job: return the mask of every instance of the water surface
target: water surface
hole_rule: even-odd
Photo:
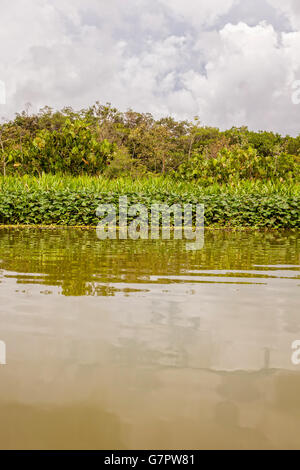
[[[0,339],[7,344],[7,366],[0,366],[0,448],[5,449],[139,449],[300,448],[300,367],[291,363],[291,343],[300,338],[300,232],[240,232],[206,231],[204,249],[196,252],[187,251],[185,241],[99,241],[94,231],[70,229],[6,229],[0,229]]]

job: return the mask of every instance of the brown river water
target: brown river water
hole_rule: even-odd
[[[63,229],[15,229],[1,228],[0,233],[0,340],[6,343],[6,365],[0,365],[0,449],[296,449],[300,449],[300,366],[292,363],[292,343],[300,338],[300,232],[242,232],[206,231],[204,249],[197,251],[186,251],[185,241],[100,241],[93,230]]]

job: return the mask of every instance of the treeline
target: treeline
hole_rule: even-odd
[[[244,127],[224,131],[211,127],[203,127],[197,117],[193,122],[177,121],[170,117],[155,120],[151,114],[138,113],[131,110],[123,113],[109,104],[103,105],[97,102],[93,107],[76,112],[71,108],[54,111],[48,107],[43,108],[38,114],[31,115],[26,111],[16,115],[15,119],[0,125],[0,168],[3,175],[20,175],[29,174],[38,176],[44,173],[78,175],[83,174],[113,177],[124,175],[135,177],[159,174],[166,174],[187,180],[200,179],[209,184],[217,182],[227,183],[242,180],[285,180],[300,181],[300,135],[295,138],[268,132],[253,132]]]

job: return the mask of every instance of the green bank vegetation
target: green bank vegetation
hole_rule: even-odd
[[[133,178],[121,176],[118,178],[113,179],[102,176],[93,176],[83,175],[79,176],[42,174],[39,178],[29,175],[0,177],[0,192],[15,192],[22,191],[31,193],[37,191],[46,191],[69,192],[83,191],[99,193],[113,193],[123,195],[131,193],[158,194],[176,194],[180,196],[188,195],[197,197],[201,195],[227,194],[246,195],[252,194],[261,195],[270,195],[279,194],[285,196],[300,195],[300,184],[296,182],[290,181],[283,182],[278,180],[276,181],[238,181],[229,185],[220,183],[213,183],[208,186],[203,184],[197,180],[187,181],[166,176],[160,176]]]
[[[109,180],[103,177],[60,177],[56,175],[45,175],[40,178],[27,176],[21,177],[8,177],[0,179],[0,224],[12,224],[88,226],[97,225],[96,209],[100,203],[112,203],[118,206],[119,196],[127,194],[129,204],[143,203],[149,210],[154,202],[163,202],[169,205],[191,203],[203,203],[205,207],[205,222],[207,226],[218,227],[293,228],[300,228],[300,189],[298,184],[292,183],[239,182],[235,185],[220,185],[202,186],[196,183],[181,182],[165,177],[147,178],[139,180],[124,178]]]
[[[196,117],[194,122],[176,121],[171,117],[155,120],[151,115],[129,111],[122,113],[110,105],[97,104],[89,108],[76,112],[70,108],[55,112],[47,107],[34,116],[24,112],[0,126],[0,205],[0,224],[21,224],[96,225],[98,221],[95,214],[99,203],[118,203],[119,196],[127,194],[130,203],[141,202],[149,208],[153,202],[178,203],[205,203],[206,226],[289,228],[299,228],[300,178],[300,137],[283,136],[269,132],[253,132],[244,127],[223,131],[210,127],[203,127]]]
[[[243,180],[270,180],[299,181],[300,173],[300,136],[295,138],[267,132],[253,132],[244,127],[221,131],[216,128],[202,126],[197,117],[193,122],[177,121],[170,117],[156,120],[149,114],[137,113],[131,110],[123,113],[109,105],[103,105],[96,103],[93,107],[76,112],[71,107],[55,112],[48,106],[33,116],[25,112],[18,114],[14,120],[3,123],[0,127],[0,167],[3,175],[22,175],[27,174],[39,176],[43,173],[81,175],[104,175],[111,178],[127,175],[134,178],[161,174],[184,180],[201,180],[201,184],[209,185],[215,183],[231,183]]]

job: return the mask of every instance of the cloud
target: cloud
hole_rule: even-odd
[[[279,0],[268,0],[271,5],[279,11],[283,13],[289,20],[292,27],[296,30],[300,28],[300,4],[299,0],[286,0],[283,2]]]
[[[287,33],[283,35],[278,35],[270,24],[262,23],[254,27],[250,27],[243,23],[236,25],[227,24],[219,33],[219,46],[205,66],[206,74],[200,74],[193,70],[186,72],[183,76],[186,89],[190,90],[198,104],[199,114],[205,121],[222,127],[246,125],[256,129],[273,129],[279,131],[290,132],[294,134],[298,132],[297,121],[297,114],[299,110],[292,104],[291,97],[292,84],[300,70],[300,59],[297,53],[300,43],[300,33]]]
[[[184,0],[186,1],[178,0],[160,0],[161,2],[167,9],[168,14],[175,16],[178,19],[186,22],[194,27],[213,25],[217,19],[229,11],[234,4],[238,3],[238,0],[214,0],[206,1]]]
[[[7,100],[6,106],[0,104],[0,115],[10,116],[24,108],[25,102],[31,102],[35,111],[47,104],[56,108],[68,105],[78,108],[90,105],[97,100],[104,102],[109,101],[123,109],[130,107],[140,111],[151,112],[156,116],[170,114],[183,119],[199,115],[204,124],[225,127],[236,125],[248,125],[253,129],[262,128],[295,134],[299,132],[296,124],[299,119],[300,107],[292,104],[292,82],[300,78],[299,48],[300,33],[297,29],[298,3],[291,1],[281,5],[275,0],[268,0],[278,12],[276,28],[267,20],[250,26],[244,21],[236,22],[239,9],[239,0],[203,0],[199,3],[192,0],[157,0],[150,2],[143,0],[71,0],[2,0],[0,22],[0,80],[5,81]],[[286,26],[285,14],[289,16],[294,31],[279,30],[280,20]],[[243,17],[247,16],[245,4],[251,0],[243,0]],[[229,21],[232,14],[234,22]]]

